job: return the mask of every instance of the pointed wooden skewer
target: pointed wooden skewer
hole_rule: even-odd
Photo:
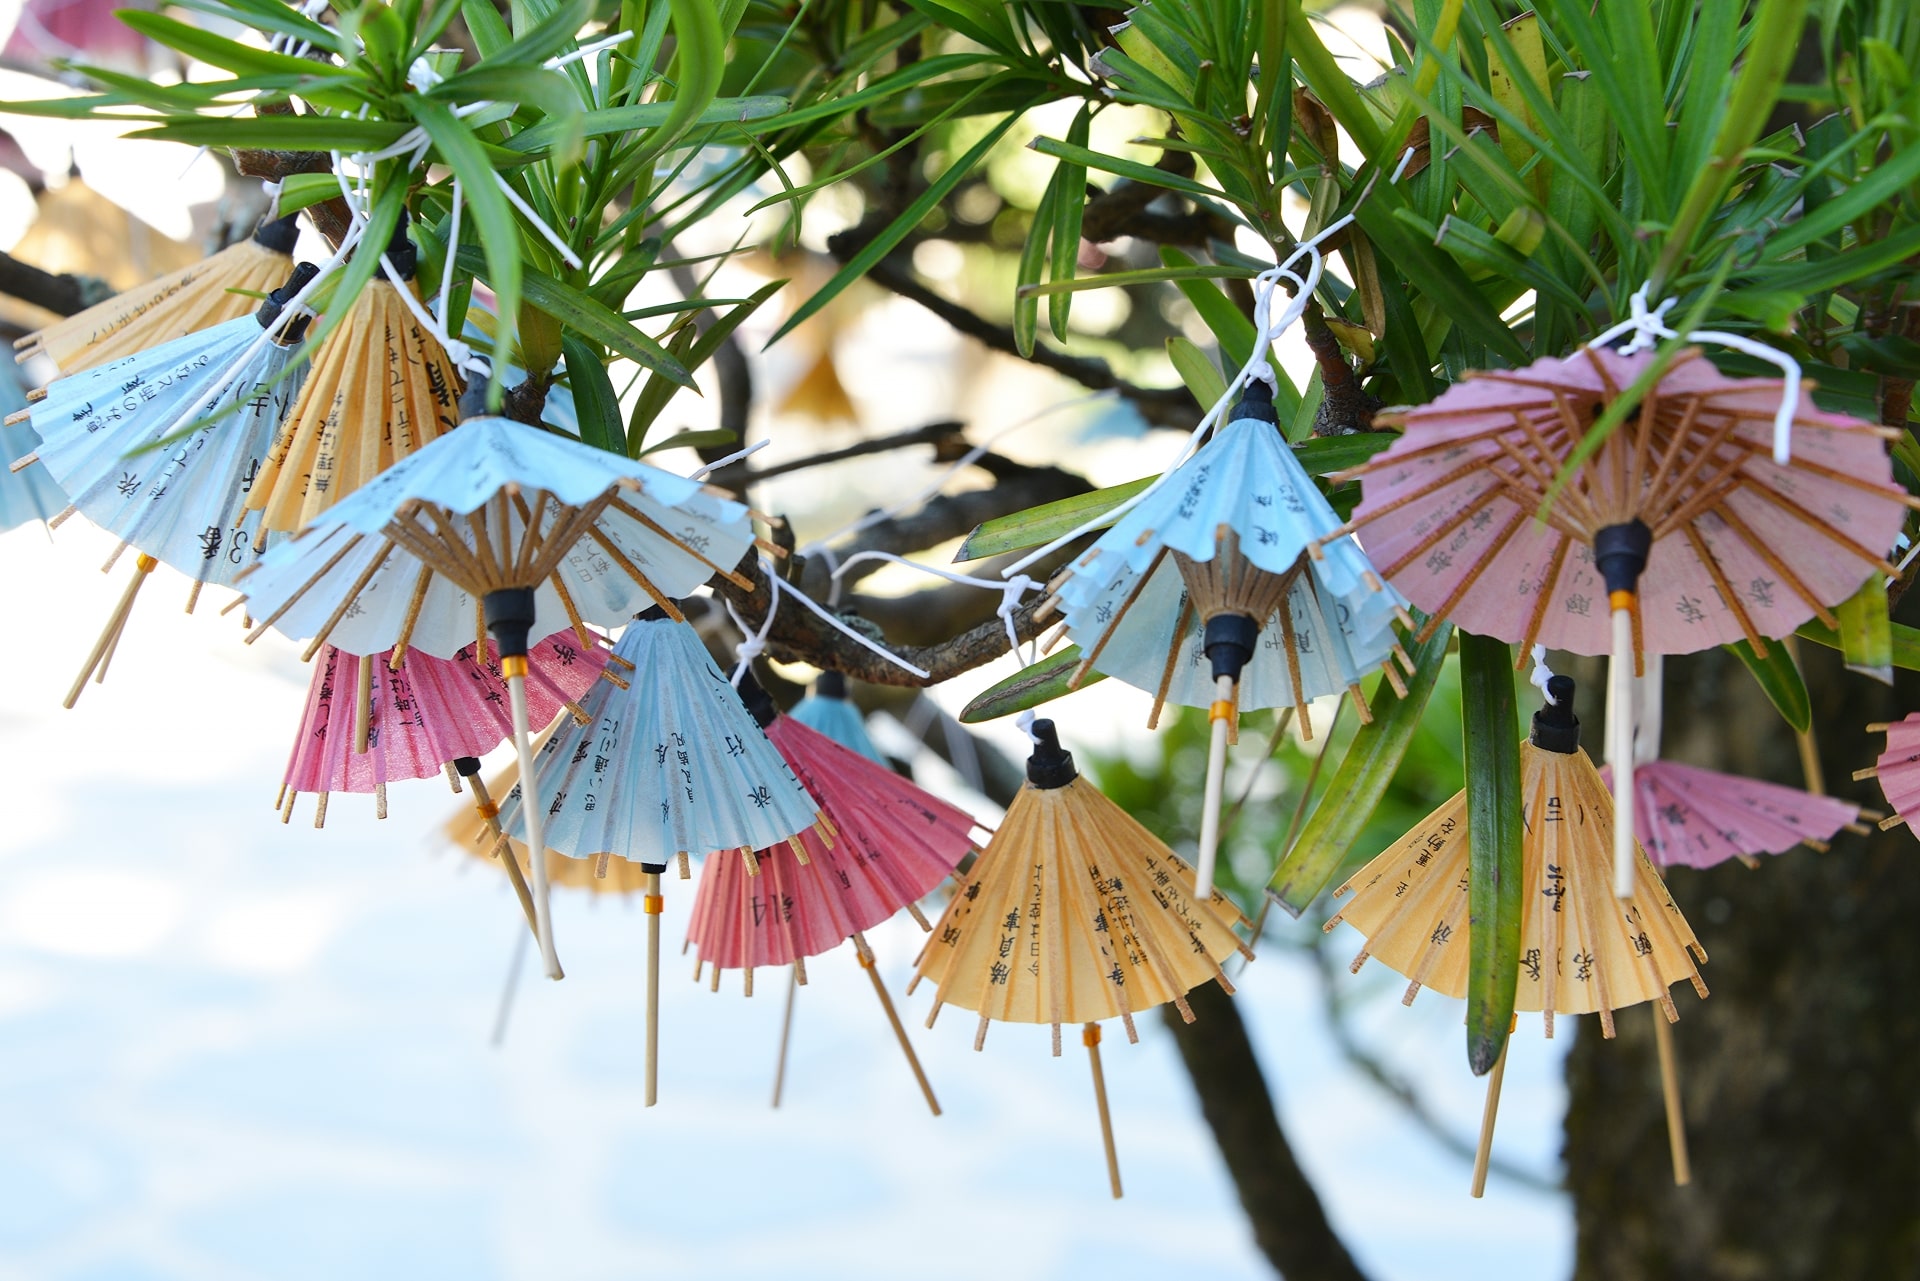
[[[468,779],[475,807],[485,821],[493,841],[493,855],[502,860],[510,882],[522,907],[530,932],[538,936],[537,914],[531,892],[505,833],[498,821],[499,807],[491,798],[480,772],[481,764],[477,758],[461,757],[452,763],[451,768]]]
[[[503,1044],[514,998],[516,994],[520,974],[523,969],[531,933],[516,933],[516,941],[500,1000],[490,1041],[491,1046],[497,1048]]]
[[[797,992],[799,969],[790,966],[790,980],[781,1027],[772,1095],[771,1106],[776,1109],[781,1105],[792,1023]]]
[[[557,980],[564,977],[554,946],[549,908],[542,811],[535,782],[537,776],[530,743],[529,718],[525,685],[527,664],[525,655],[504,655],[499,665],[508,682],[513,726],[513,739],[522,782],[523,802],[521,807],[525,822],[532,877],[531,889],[543,962],[548,977]]]
[[[890,995],[877,971],[874,957],[862,933],[857,931],[852,936],[859,964],[865,969],[900,1046],[931,1111],[936,1116],[941,1115],[941,1110],[929,1081],[907,1035]]]
[[[90,654],[81,672],[72,685],[63,705],[67,709],[72,709],[88,681],[110,656],[124,627],[138,593],[159,562],[153,557],[143,553],[137,558],[135,575],[129,583]]]
[[[660,947],[660,918],[663,908],[660,877],[665,868],[659,864],[641,864],[644,881],[642,907],[647,920],[648,951],[645,1049],[644,1106],[654,1107],[657,1102]]]
[[[1651,1005],[1654,1022],[1674,1181],[1676,1186],[1687,1186],[1691,1180],[1690,1163],[1680,1093],[1677,1062],[1671,1031],[1661,1001]]]
[[[1089,1021],[1083,1028],[1083,1042],[1089,1052],[1094,1090],[1111,1190],[1115,1199],[1122,1198],[1123,1192],[1110,1111],[1099,1048],[1102,1033],[1098,1023]]]
[[[1507,1055],[1511,1042],[1510,1038],[1489,1074],[1487,1090],[1472,1176],[1471,1195],[1475,1198],[1483,1197],[1490,1162],[1491,1144],[1494,1132]]]

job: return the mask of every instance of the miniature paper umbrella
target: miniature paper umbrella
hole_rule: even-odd
[[[1883,429],[1817,409],[1803,389],[1795,415],[1792,463],[1773,460],[1773,422],[1783,394],[1780,380],[1724,378],[1694,349],[1683,350],[1626,421],[1577,467],[1537,521],[1550,489],[1593,424],[1655,358],[1585,348],[1517,370],[1475,373],[1426,406],[1381,418],[1404,427],[1402,438],[1363,467],[1365,494],[1352,522],[1389,579],[1421,609],[1483,635],[1588,654],[1611,654],[1624,670],[1644,652],[1685,653],[1745,639],[1764,655],[1767,638],[1784,636],[1813,616],[1835,626],[1829,607],[1851,597],[1869,572],[1893,572],[1884,559],[1913,500],[1893,481]],[[1615,891],[1624,897],[1632,880],[1633,788],[1621,789],[1615,847]],[[1632,715],[1625,684],[1608,717],[1612,760],[1629,759]]]
[[[417,257],[403,217],[383,255],[401,278],[388,280],[384,266],[353,300],[335,300],[331,308],[347,307],[346,315],[315,347],[312,370],[249,496],[249,508],[263,512],[264,529],[291,532],[312,521],[331,504],[361,488],[378,473],[451,430],[458,421],[457,403],[464,385],[439,339],[425,330],[400,297],[400,290],[412,290]]]
[[[532,776],[524,686],[527,647],[536,619],[569,620],[587,644],[586,621],[613,626],[648,597],[664,605],[736,562],[754,540],[744,506],[709,494],[695,481],[509,420],[479,416],[402,459],[269,552],[247,574],[248,597],[261,621],[249,641],[271,625],[296,638],[313,637],[357,653],[416,648],[443,658],[492,631],[512,694],[515,747],[525,777]],[[544,863],[534,861],[543,960],[550,975],[558,969],[545,902]],[[529,845],[539,849],[543,805],[528,806]]]
[[[809,694],[798,702],[788,713],[793,719],[872,761],[884,766],[888,763],[869,736],[863,716],[849,698],[845,677],[837,671],[824,671],[815,681]]]
[[[1898,722],[1869,724],[1866,728],[1869,733],[1886,732],[1887,748],[1877,759],[1875,765],[1856,771],[1853,776],[1856,781],[1875,777],[1894,813],[1878,823],[1881,830],[1889,830],[1904,823],[1910,826],[1920,817],[1920,711]]]
[[[914,985],[926,978],[938,989],[928,1026],[948,1003],[980,1014],[974,1048],[982,1049],[990,1019],[1053,1025],[1056,1056],[1061,1023],[1081,1023],[1090,1057],[1112,1192],[1118,1198],[1121,1185],[1098,1049],[1101,1019],[1120,1017],[1131,1040],[1137,1040],[1132,1015],[1170,1001],[1192,1022],[1184,994],[1209,979],[1233,991],[1219,964],[1236,950],[1252,957],[1232,930],[1240,915],[1221,894],[1203,902],[1192,893],[1192,869],[1128,814],[1078,775],[1071,756],[1059,745],[1053,722],[1039,719],[1031,726],[1036,742],[1023,785],[993,838],[972,866],[919,958]]]
[[[15,341],[16,359],[23,362],[35,356],[46,355],[62,375],[68,375],[125,358],[251,313],[257,305],[257,296],[282,284],[294,266],[291,256],[298,238],[297,220],[292,216],[262,223],[252,236],[184,269],[137,287]]]
[[[626,627],[613,656],[632,676],[624,689],[609,681],[589,692],[582,703],[589,719],[582,725],[563,723],[543,748],[533,770],[520,770],[550,802],[526,806],[516,786],[500,809],[499,828],[532,848],[546,848],[576,859],[624,858],[639,863],[650,882],[642,904],[648,921],[647,1105],[657,1098],[657,1056],[660,878],[670,858],[697,855],[763,849],[793,840],[819,821],[818,807],[761,730],[694,630],[682,620],[651,611]],[[525,830],[544,819],[545,836]]]
[[[483,756],[511,736],[510,692],[501,673],[496,647],[490,642],[478,659],[471,645],[445,660],[411,652],[393,666],[390,654],[358,656],[327,646],[315,666],[308,697],[276,805],[287,822],[300,792],[318,794],[314,826],[323,827],[330,792],[374,793],[377,816],[385,819],[387,782],[436,776],[460,758]],[[576,702],[600,676],[607,658],[599,645],[581,645],[572,631],[563,631],[529,646],[527,684],[530,722],[545,725],[564,709],[584,717]]]
[[[1827,841],[1843,828],[1864,834],[1861,807],[1839,798],[1659,759],[1662,724],[1663,656],[1648,654],[1643,676],[1625,676],[1623,671],[1609,670],[1609,682],[1628,678],[1634,683],[1635,835],[1657,867],[1684,865],[1703,869],[1733,858],[1758,867],[1755,855],[1783,853],[1802,843],[1824,852]],[[1613,789],[1611,763],[1601,767],[1601,778]],[[1610,691],[1609,702],[1615,701],[1618,691]]]
[[[1154,720],[1164,702],[1210,707],[1211,737],[1199,853],[1198,889],[1203,897],[1212,891],[1227,740],[1240,709],[1293,706],[1310,737],[1309,701],[1324,694],[1349,692],[1363,720],[1371,719],[1357,682],[1377,668],[1400,686],[1391,666],[1397,646],[1392,624],[1405,616],[1400,596],[1383,585],[1352,538],[1334,536],[1340,521],[1280,435],[1268,385],[1254,378],[1220,431],[1065,570],[1049,598],[1064,608],[1068,634],[1086,653],[1074,680],[1094,669],[1155,693]]]
[[[1657,1027],[1678,1019],[1667,987],[1685,979],[1706,997],[1693,957],[1707,958],[1652,865],[1636,845],[1636,892],[1629,903],[1607,893],[1613,799],[1580,744],[1572,679],[1557,676],[1547,683],[1551,703],[1534,714],[1532,734],[1521,747],[1523,827],[1521,958],[1514,1008],[1543,1012],[1545,1034],[1552,1037],[1554,1015],[1598,1012],[1604,1037],[1614,1036],[1613,1011],[1644,1001],[1658,1002]],[[1368,937],[1353,966],[1355,972],[1372,956],[1411,979],[1404,1002],[1408,1004],[1423,986],[1457,998],[1467,996],[1469,965],[1467,792],[1450,799],[1334,892],[1354,897],[1325,927],[1347,922]],[[1475,1178],[1476,1196],[1484,1175],[1503,1058],[1489,1082],[1489,1102]],[[1669,1090],[1670,1119],[1677,1112],[1677,1097]],[[1666,1037],[1661,1038],[1663,1058],[1670,1055]]]
[[[738,858],[723,853],[709,859],[703,872],[687,933],[702,965],[712,964],[716,989],[722,969],[741,969],[749,995],[756,965],[793,965],[795,986],[806,983],[804,958],[831,950],[850,937],[931,1109],[938,1115],[939,1106],[877,970],[863,933],[905,909],[926,929],[916,903],[941,883],[972,848],[973,819],[891,771],[777,710],[765,691],[748,675],[741,690],[749,710],[819,807],[823,824],[778,847]]]
[[[194,580],[189,611],[205,584],[229,587],[256,557],[245,505],[247,491],[306,368],[300,340],[308,318],[283,316],[284,307],[315,274],[314,266],[303,264],[253,313],[112,363],[56,380],[26,413],[43,442],[17,468],[36,458],[72,498],[72,508],[123,541],[106,568],[129,546],[138,551],[137,570],[64,702],[72,708],[90,676],[101,680],[142,584],[161,562]]]

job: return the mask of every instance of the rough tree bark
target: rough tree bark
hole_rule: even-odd
[[[1669,885],[1712,959],[1702,972],[1713,994],[1704,1003],[1682,993],[1676,1036],[1695,1177],[1687,1189],[1672,1186],[1650,1018],[1640,1009],[1621,1016],[1617,1041],[1603,1042],[1591,1020],[1583,1020],[1568,1062],[1567,1178],[1577,1222],[1576,1281],[1800,1281],[1876,1281],[1920,1275],[1920,875],[1920,852],[1907,829],[1863,837],[1842,833],[1828,853],[1801,848],[1752,870],[1734,863],[1706,872],[1675,869]],[[1801,778],[1793,741],[1739,663],[1718,652],[1667,665],[1667,754],[1681,760],[1797,784]],[[1861,732],[1868,722],[1896,719],[1920,700],[1920,680],[1903,672],[1897,691],[1844,671],[1833,651],[1802,645],[1828,790],[1883,806],[1875,783],[1850,781],[1851,770],[1871,764],[1885,740]]]

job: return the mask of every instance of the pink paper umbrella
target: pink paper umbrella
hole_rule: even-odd
[[[300,792],[318,793],[315,827],[323,826],[330,792],[373,792],[379,818],[386,818],[385,786],[389,781],[438,775],[458,758],[479,757],[505,741],[512,732],[509,695],[491,639],[480,663],[471,644],[445,660],[411,649],[394,670],[388,653],[358,657],[327,645],[315,668],[308,699],[276,806],[288,821]],[[583,717],[575,703],[601,675],[608,661],[605,649],[581,644],[574,631],[561,631],[530,647],[526,687],[531,721],[544,724],[565,709]]]
[[[1879,822],[1881,830],[1890,830],[1904,823],[1910,826],[1920,817],[1920,712],[1915,712],[1899,722],[1869,724],[1867,732],[1886,732],[1888,745],[1873,766],[1854,772],[1853,779],[1877,778],[1893,814]]]
[[[1654,863],[1662,868],[1677,865],[1706,868],[1736,857],[1751,862],[1754,855],[1783,853],[1802,842],[1820,850],[1842,827],[1859,831],[1860,806],[1841,799],[1670,761],[1641,762],[1634,772],[1636,836]],[[1612,787],[1611,765],[1601,769],[1602,778]]]
[[[962,810],[937,799],[898,774],[776,710],[768,695],[748,676],[740,692],[767,735],[821,810],[821,824],[784,843],[749,855],[721,852],[706,859],[687,934],[698,958],[696,976],[711,963],[716,991],[722,969],[741,969],[746,992],[751,996],[754,967],[792,964],[794,987],[806,983],[804,957],[821,954],[851,938],[930,1108],[938,1115],[940,1108],[876,968],[864,932],[905,908],[924,929],[931,928],[917,906],[973,848],[974,820]],[[786,1033],[783,1029],[780,1062],[784,1071]]]
[[[1813,616],[1835,626],[1830,607],[1850,597],[1871,572],[1892,573],[1884,558],[1913,500],[1893,481],[1883,428],[1817,409],[1804,388],[1792,406],[1792,462],[1774,460],[1774,421],[1785,395],[1781,380],[1726,378],[1694,349],[1683,350],[1622,424],[1568,470],[1588,431],[1646,370],[1655,356],[1584,347],[1567,357],[1543,359],[1521,370],[1475,373],[1430,404],[1396,415],[1404,436],[1363,468],[1365,497],[1345,532],[1358,531],[1381,572],[1437,625],[1442,616],[1471,631],[1520,644],[1523,657],[1536,642],[1637,668],[1643,653],[1686,653],[1745,639],[1759,652]],[[1616,894],[1632,893],[1634,788],[1616,797]],[[1631,757],[1632,709],[1623,702],[1609,712],[1610,759]]]

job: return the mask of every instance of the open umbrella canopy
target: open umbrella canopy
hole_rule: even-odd
[[[297,219],[291,216],[261,224],[254,234],[203,260],[136,287],[15,341],[16,360],[46,355],[63,375],[113,362],[253,312],[259,295],[278,287],[294,267],[291,255],[298,239]]]
[[[481,416],[409,455],[321,514],[296,537],[269,551],[244,582],[254,615],[296,638],[322,636],[352,652],[377,652],[403,645],[445,658],[475,641],[480,596],[500,588],[533,588],[535,617],[616,626],[646,604],[690,593],[720,568],[734,565],[753,541],[746,509],[681,476],[506,419]]]
[[[1856,824],[1862,807],[1842,799],[1661,759],[1637,764],[1635,771],[1637,839],[1657,865],[1705,868],[1733,858],[1783,853],[1803,843],[1820,850],[1841,828]],[[1613,785],[1611,766],[1603,766],[1599,774],[1609,790]]]
[[[1779,380],[1725,378],[1694,348],[1680,354],[1630,417],[1581,464],[1537,521],[1549,488],[1593,422],[1648,367],[1654,356],[1583,348],[1569,357],[1542,359],[1523,369],[1473,373],[1427,405],[1388,416],[1404,428],[1400,439],[1361,468],[1364,496],[1352,522],[1385,575],[1422,610],[1480,634],[1584,654],[1610,650],[1609,587],[1594,544],[1604,531],[1642,525],[1644,567],[1638,574],[1633,650],[1680,654],[1745,639],[1760,649],[1814,616],[1833,623],[1829,607],[1851,596],[1870,571],[1892,572],[1882,558],[1900,531],[1909,498],[1893,480],[1882,428],[1818,409],[1803,388],[1794,421],[1792,463],[1773,461],[1772,423],[1782,395]]]

